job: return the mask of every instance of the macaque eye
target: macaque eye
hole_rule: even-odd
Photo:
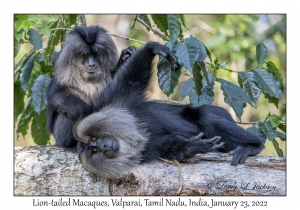
[[[92,150],[93,153],[96,153],[97,151],[97,147],[93,147]]]

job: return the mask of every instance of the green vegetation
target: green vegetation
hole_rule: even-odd
[[[190,103],[194,106],[205,104],[214,104],[216,91],[221,91],[224,96],[224,100],[233,110],[240,121],[247,104],[255,108],[259,108],[259,103],[266,98],[269,105],[274,104],[278,111],[277,113],[264,112],[264,120],[250,123],[239,122],[252,125],[246,129],[265,141],[267,139],[272,142],[278,155],[283,157],[283,152],[279,147],[278,140],[285,141],[286,124],[285,119],[285,86],[282,68],[285,64],[285,20],[284,16],[267,30],[254,37],[253,31],[257,28],[257,24],[266,20],[267,16],[261,15],[215,15],[212,21],[215,27],[207,26],[201,21],[201,17],[196,20],[196,15],[186,15],[161,14],[157,15],[136,15],[132,23],[133,27],[130,31],[134,31],[138,24],[144,26],[149,33],[153,33],[161,39],[175,54],[181,66],[181,71],[175,71],[165,59],[160,57],[157,65],[158,73],[158,85],[167,96],[171,95],[178,86],[179,78],[183,75],[189,77],[181,88],[180,95],[182,100],[187,97]],[[79,24],[78,15],[16,15],[14,24],[15,56],[19,56],[20,46],[27,44],[33,45],[31,50],[22,55],[15,66],[14,77],[14,121],[17,134],[26,135],[30,127],[32,137],[35,143],[41,145],[49,144],[50,137],[46,130],[46,114],[45,109],[46,105],[45,90],[54,72],[54,63],[59,53],[55,51],[55,47],[63,43],[65,34],[73,27]],[[203,34],[203,39],[196,37],[190,32],[188,27],[202,28],[195,24],[201,24],[212,34],[209,39]],[[246,69],[232,70],[231,63],[237,63],[244,59]],[[278,57],[278,50],[283,56]]]

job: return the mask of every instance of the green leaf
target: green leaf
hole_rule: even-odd
[[[77,25],[77,20],[78,14],[70,14],[69,16],[70,26],[69,24],[70,28],[72,25]]]
[[[201,72],[200,74],[201,69],[199,65],[195,64],[193,68],[193,77],[195,84],[195,88],[197,95],[200,95],[201,93],[202,87],[203,89],[202,81],[202,77]]]
[[[272,102],[278,109],[279,99],[278,98],[272,97],[267,94],[264,94],[265,97],[271,105]]]
[[[216,65],[219,65],[217,56],[214,61],[215,66]]]
[[[262,123],[264,122],[258,122],[258,127],[261,128],[264,133],[270,141],[274,140],[277,136],[275,129],[273,129],[269,121],[265,121],[267,122]]]
[[[132,25],[131,29],[133,29],[137,20],[137,18],[141,15],[136,14],[138,15],[135,15],[135,17],[133,21],[133,25]],[[149,32],[148,28],[144,27],[148,30]],[[150,26],[150,25],[149,24],[149,26]]]
[[[140,14],[139,17],[149,26],[151,26],[151,23],[146,14]],[[146,28],[149,32],[151,30],[146,27]]]
[[[170,41],[175,42],[178,38],[180,32],[180,28],[179,15],[171,14],[173,15],[169,14],[167,15],[168,19],[168,27],[170,35]]]
[[[272,142],[275,149],[279,157],[284,157],[283,154],[283,152],[280,148],[278,142],[274,139]]]
[[[30,90],[33,85],[37,77],[41,75],[42,73],[43,75],[43,70],[41,64],[44,62],[39,62],[37,57],[35,57],[34,66],[32,70],[29,83],[29,87],[28,87]]]
[[[214,64],[211,64],[211,66],[214,70],[218,70],[220,66],[217,56],[214,61]]]
[[[286,125],[285,124],[281,124],[277,126],[279,127],[277,128],[279,128],[286,133]]]
[[[44,24],[40,22],[40,21],[35,18],[37,17],[32,16],[27,19],[27,24],[29,23],[29,25],[27,25],[27,27],[29,30],[30,26],[31,26],[35,28],[40,28],[44,27]]]
[[[277,135],[282,141],[286,141],[286,135],[283,133],[276,131]]]
[[[180,23],[186,28],[185,18],[183,14],[180,14]]]
[[[24,31],[23,29],[19,31],[18,32],[15,28],[14,33],[14,35],[17,41],[20,42],[21,39],[23,35]]]
[[[15,73],[19,74],[23,70],[26,65],[28,61],[31,57],[31,56],[35,56],[33,55],[34,53],[35,52],[31,51],[29,53],[24,55],[15,66],[14,70],[15,68],[15,70],[18,69],[17,73],[16,71]]]
[[[200,48],[204,45],[199,41],[199,40],[193,37],[191,38],[186,38],[184,41],[187,47],[189,58],[189,66],[190,66],[189,70],[192,70],[192,68],[195,62],[196,62],[200,55],[200,52],[203,53],[203,49]],[[201,58],[203,57],[203,54],[202,53]],[[205,54],[204,58],[205,58],[206,54]],[[202,62],[204,60],[203,58]]]
[[[190,103],[193,107],[201,105],[200,104],[199,102],[200,98],[197,94],[195,89],[193,88],[192,88],[190,93],[189,96]]]
[[[63,36],[64,36],[65,32],[64,30],[54,30],[50,36],[47,43],[47,48],[45,50],[45,57],[46,61],[50,60],[53,50],[55,47],[59,42]],[[52,24],[51,25],[51,29],[60,27],[57,22],[55,22]]]
[[[28,126],[29,128],[29,123],[31,120],[33,116],[33,110],[31,106],[31,101],[30,99],[28,103],[27,103],[26,107],[22,113],[18,124],[16,132],[18,133],[22,133],[23,137],[24,136],[27,134]]]
[[[14,78],[15,76],[14,81],[17,80],[21,79],[20,78],[21,69],[18,68],[22,68],[19,66],[23,65],[23,61],[26,59],[26,55],[24,55],[15,66],[14,69],[15,70],[16,70],[14,74]]]
[[[284,105],[284,107],[280,110],[280,114],[283,116],[286,116],[286,105]]]
[[[261,43],[257,45],[256,48],[256,55],[258,64],[262,63],[266,57],[268,52],[268,50],[266,46],[262,43]]]
[[[41,75],[35,80],[33,85],[31,89],[32,94],[31,95],[32,101],[32,105],[35,111],[35,112],[39,113],[43,110],[45,109],[47,101],[46,100],[46,90],[48,85],[50,81],[50,78],[48,74],[44,74],[46,75]]]
[[[270,122],[271,127],[276,128],[283,120],[283,118],[279,116],[274,114],[272,115],[269,114],[268,117],[268,119]]]
[[[203,85],[207,85],[213,83],[216,79],[216,73],[215,72],[213,73],[208,72],[207,76],[208,78],[208,82],[203,82]]]
[[[267,138],[265,134],[264,133],[261,128],[252,127],[248,127],[250,128],[245,129],[256,136],[263,142],[265,142]]]
[[[273,74],[265,70],[261,69],[256,69],[254,72],[254,77],[256,82],[265,94],[266,93],[272,97],[274,97],[279,99],[280,97],[281,92],[280,85],[279,81],[275,78]]]
[[[176,48],[179,42],[177,41],[173,42],[169,41],[165,43],[165,47],[166,46],[174,53],[176,53]]]
[[[241,79],[242,86],[253,103],[249,104],[255,107],[257,107],[257,103],[259,100],[261,92],[260,88],[258,87],[254,78],[254,73],[252,72],[241,72],[239,73],[238,74],[240,81]]]
[[[26,26],[27,20],[29,17],[29,15],[23,14],[25,15],[20,15],[19,13],[18,18],[18,19],[15,25],[15,28],[17,32],[18,32]]]
[[[236,85],[235,85],[232,83],[219,78],[217,78],[217,82],[218,80],[221,84],[221,88],[223,92],[225,102],[230,106],[232,107],[239,119],[241,119],[241,114],[242,116],[243,112],[244,103],[251,103],[251,100],[244,90]]]
[[[14,125],[17,121],[18,117],[22,112],[24,108],[24,100],[25,92],[22,90],[20,81],[15,81],[14,84]]]
[[[221,68],[225,68],[228,63],[226,62],[221,62],[220,65]]]
[[[63,15],[64,20],[65,18],[65,22],[64,27],[69,28],[72,26],[77,25],[77,20],[78,14],[65,14],[66,15]]]
[[[182,43],[183,41],[183,39],[184,37],[182,28],[180,26],[180,32],[178,36],[179,39]]]
[[[31,26],[30,22],[27,21],[24,27],[24,30],[27,31],[29,30]]]
[[[160,56],[160,57],[157,68],[158,68],[158,75],[159,85],[162,91],[168,96],[172,94],[175,88],[178,84],[178,82],[181,72],[178,70],[176,70],[172,69],[171,65],[168,60]]]
[[[189,56],[190,66],[189,70],[192,70],[193,67],[195,62],[196,62],[199,56],[200,50],[201,50],[200,48],[200,44],[199,40],[193,37],[192,38],[188,38],[184,39],[185,44],[186,44]]]
[[[28,32],[29,37],[29,41],[34,47],[34,52],[35,52],[40,49],[42,48],[42,36],[35,30],[36,29],[30,28]]]
[[[179,64],[185,68],[191,71],[191,67],[190,63],[189,54],[187,47],[185,43],[178,42],[176,45],[175,50],[176,53],[175,54],[177,58]]]
[[[206,53],[207,55],[210,60],[211,64],[212,62],[211,53],[210,52],[206,46],[205,45]]]
[[[198,62],[203,62],[207,55],[207,51],[205,45],[199,40],[198,39],[199,45],[199,49],[200,49],[198,58],[197,59]]]
[[[281,85],[281,90],[285,89],[284,88],[284,84],[281,72],[280,73],[280,69],[279,71],[276,66],[272,61],[269,61],[265,64],[267,64],[267,68],[269,72],[273,73],[273,74],[280,83]]]
[[[239,72],[238,75],[238,83],[240,87],[245,89],[245,87],[243,85],[242,79]],[[242,72],[241,71],[241,73],[242,73]]]
[[[49,26],[43,26],[42,29],[43,34],[47,36],[48,38],[51,34],[51,30]]]
[[[211,73],[207,70],[205,62],[197,62],[197,65],[199,65],[201,70],[202,70],[204,76],[206,80],[206,83],[203,83],[202,81],[203,86],[204,85],[210,84],[215,81],[216,77],[216,72]]]
[[[214,82],[213,82],[210,84],[203,87],[201,91],[201,95],[199,96],[196,91],[195,88],[195,84],[193,78],[191,78],[186,82],[185,82],[181,89],[181,96],[182,100],[187,96],[189,96],[189,100],[192,106],[198,106],[204,104],[212,104],[212,103],[214,100],[214,91],[213,93]]]
[[[14,56],[15,58],[18,53],[20,49],[20,44],[18,44],[14,43]]]
[[[169,29],[168,26],[168,16],[165,14],[157,14],[153,15],[153,13],[151,16],[153,20],[156,25],[161,31],[162,32],[166,35],[165,36],[169,37],[167,30]]]
[[[50,137],[47,131],[46,126],[46,110],[43,110],[40,114],[36,114],[35,112],[34,117],[32,122],[31,129],[32,137],[35,143],[39,145],[46,145],[47,143],[50,139]]]
[[[51,57],[50,61],[53,63],[55,63],[55,62],[58,58],[59,57],[59,53],[55,51],[53,51]],[[44,60],[45,59],[41,60],[44,61]]]
[[[189,96],[194,88],[195,85],[193,79],[191,78],[189,78],[183,85],[180,92],[182,101],[186,96]]]
[[[22,67],[21,71],[21,75],[20,80],[22,89],[25,90],[28,88],[32,70],[34,66],[34,54],[32,54],[26,62],[24,66]]]
[[[212,104],[214,100],[214,91],[213,93],[214,85],[214,80],[213,82],[209,84],[204,86],[201,91],[201,94],[199,98],[199,103],[200,105],[205,104]]]

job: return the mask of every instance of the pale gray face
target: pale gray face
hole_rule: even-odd
[[[118,60],[117,50],[115,45],[110,36],[103,30],[99,30],[96,34],[96,37],[94,38],[92,43],[88,43],[84,40],[80,34],[73,31],[67,34],[66,41],[60,54],[56,62],[56,73],[57,77],[67,83],[69,78],[81,76],[85,81],[99,81],[103,77],[108,75],[115,70]]]
[[[85,43],[82,39],[79,34],[68,34],[65,44],[59,57],[57,61],[58,66],[64,66],[66,67],[70,65],[77,67],[82,75],[83,76],[88,79],[99,76],[101,73],[110,72],[114,70],[116,66],[118,61],[118,57],[116,47],[114,43],[110,37],[106,33],[102,33],[98,32],[98,36],[93,44],[89,44]],[[62,71],[66,71],[63,68]]]
[[[96,53],[91,53],[83,56],[79,56],[77,60],[78,60],[78,63],[76,63],[77,68],[81,71],[78,72],[83,79],[87,82],[96,82],[101,80],[101,77],[105,77],[108,72],[103,68],[103,65],[101,65],[100,57],[101,56]]]
[[[82,31],[74,30],[68,33],[62,50],[55,64],[55,77],[57,81],[61,86],[66,87],[74,94],[87,103],[91,103],[92,101],[97,100],[99,96],[112,79],[112,73],[116,68],[118,60],[117,50],[115,45],[110,36],[102,29],[96,27],[96,28],[87,29]],[[83,32],[85,36],[84,39]]]
[[[107,178],[119,178],[127,173],[132,167],[141,162],[142,154],[146,143],[148,139],[148,136],[142,124],[139,124],[135,117],[126,110],[121,108],[106,107],[97,112],[87,117],[80,121],[74,130],[79,141],[78,146],[79,157],[82,163],[85,168]]]

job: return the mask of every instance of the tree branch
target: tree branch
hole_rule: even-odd
[[[131,41],[134,41],[142,44],[146,44],[146,42],[141,41],[134,39],[123,36],[112,34],[110,34],[108,35],[116,37]]]
[[[84,169],[78,159],[77,155],[54,146],[36,146],[32,147],[16,147],[14,155],[15,159],[14,180],[14,196],[28,195],[95,195],[198,195],[286,195],[286,169],[285,159],[280,157],[272,157],[260,156],[248,157],[245,164],[237,166],[230,166],[231,155],[225,153],[207,153],[185,161],[189,163],[180,163],[181,170],[175,165],[161,161],[151,163],[138,166],[132,169],[130,176],[117,180],[110,180],[104,179]],[[180,188],[183,183],[182,189]]]

